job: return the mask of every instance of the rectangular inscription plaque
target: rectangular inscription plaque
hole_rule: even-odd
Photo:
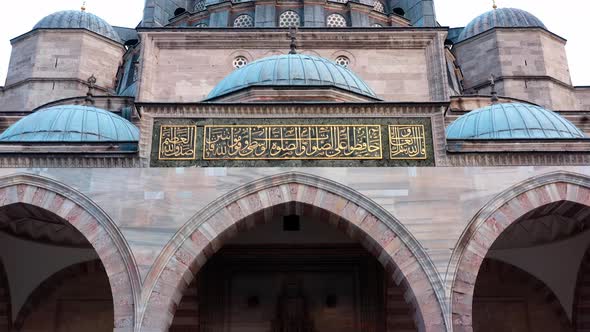
[[[204,160],[280,160],[339,160],[352,159],[359,160],[382,159],[382,141],[380,125],[205,125],[204,130],[203,155]]]
[[[159,154],[157,159],[161,160],[192,160],[196,158],[196,147],[197,127],[194,125],[162,125],[160,129]]]
[[[390,159],[396,160],[422,160],[427,159],[426,144],[425,130],[423,125],[389,125],[390,149]]]

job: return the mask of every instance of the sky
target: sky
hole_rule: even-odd
[[[570,65],[570,70],[574,85],[590,85],[590,66],[587,60],[590,50],[590,44],[587,32],[589,28],[580,26],[588,21],[587,15],[590,11],[590,0],[561,0],[557,2],[548,0],[497,0],[498,7],[511,7],[523,9],[532,13],[543,21],[550,31],[568,40],[566,49]],[[0,86],[5,80],[11,49],[9,40],[27,32],[43,17],[57,11],[69,9],[79,10],[83,0],[3,0],[0,6]],[[142,18],[144,0],[90,0],[86,2],[88,11],[101,17],[113,25],[118,26],[135,27]],[[471,20],[480,14],[492,8],[492,0],[435,0],[437,19],[441,25],[453,27],[465,26]]]

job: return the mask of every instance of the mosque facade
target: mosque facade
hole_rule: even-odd
[[[572,85],[564,40],[531,13],[535,8],[493,8],[463,27],[440,26],[431,0],[148,0],[137,27],[115,27],[86,10],[64,10],[44,17],[28,32],[11,40],[12,52],[5,85],[0,88],[0,331],[175,332],[472,332],[521,332],[590,331],[590,196],[590,87]]]

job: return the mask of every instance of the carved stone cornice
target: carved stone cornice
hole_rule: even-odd
[[[445,102],[405,103],[315,103],[311,104],[297,103],[137,103],[136,106],[142,115],[146,113],[153,117],[173,117],[177,118],[206,117],[214,118],[239,116],[260,117],[276,116],[301,118],[306,117],[321,117],[325,118],[338,117],[368,117],[415,116],[431,116],[437,114],[442,114],[449,104]]]
[[[447,28],[403,28],[382,28],[378,30],[374,28],[331,28],[328,32],[326,29],[302,28],[298,34],[298,46],[303,49],[321,49],[338,48],[344,45],[348,48],[395,49],[424,49],[435,43],[438,38],[444,38]],[[284,42],[287,48],[289,41],[285,37],[285,29],[263,29],[259,28],[249,29],[217,29],[213,30],[204,28],[168,28],[164,29],[138,29],[143,40],[150,39],[155,47],[162,49],[189,49],[213,47],[217,49],[235,49],[236,47],[258,49],[277,48],[277,42]]]

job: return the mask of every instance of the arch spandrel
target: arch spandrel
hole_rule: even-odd
[[[166,331],[172,321],[176,307],[193,277],[212,255],[223,246],[223,241],[243,230],[254,227],[252,215],[264,212],[271,208],[294,204],[300,208],[310,207],[318,211],[324,211],[331,216],[327,221],[351,236],[361,235],[360,242],[376,256],[393,279],[406,288],[406,297],[414,306],[417,325],[421,331],[446,331],[443,312],[445,305],[442,284],[429,257],[417,241],[402,224],[377,204],[354,190],[326,179],[301,173],[291,172],[265,178],[245,185],[228,193],[203,209],[184,225],[164,249],[146,278],[143,300],[146,306],[142,314],[142,328],[151,331]]]
[[[590,207],[590,177],[580,174],[559,171],[537,176],[515,185],[498,195],[482,208],[469,223],[458,241],[450,260],[445,279],[445,284],[450,301],[453,326],[453,331],[472,331],[472,303],[476,280],[481,265],[491,247],[499,236],[518,219],[534,209],[556,202],[567,201]]]
[[[133,331],[137,328],[136,323],[136,306],[138,302],[141,285],[138,271],[131,251],[123,236],[116,225],[105,212],[88,198],[74,189],[48,178],[27,174],[18,174],[0,178],[0,207],[14,204],[23,203],[44,209],[58,216],[72,225],[88,240],[97,253],[104,267],[109,279],[113,296],[115,320],[115,331]]]

